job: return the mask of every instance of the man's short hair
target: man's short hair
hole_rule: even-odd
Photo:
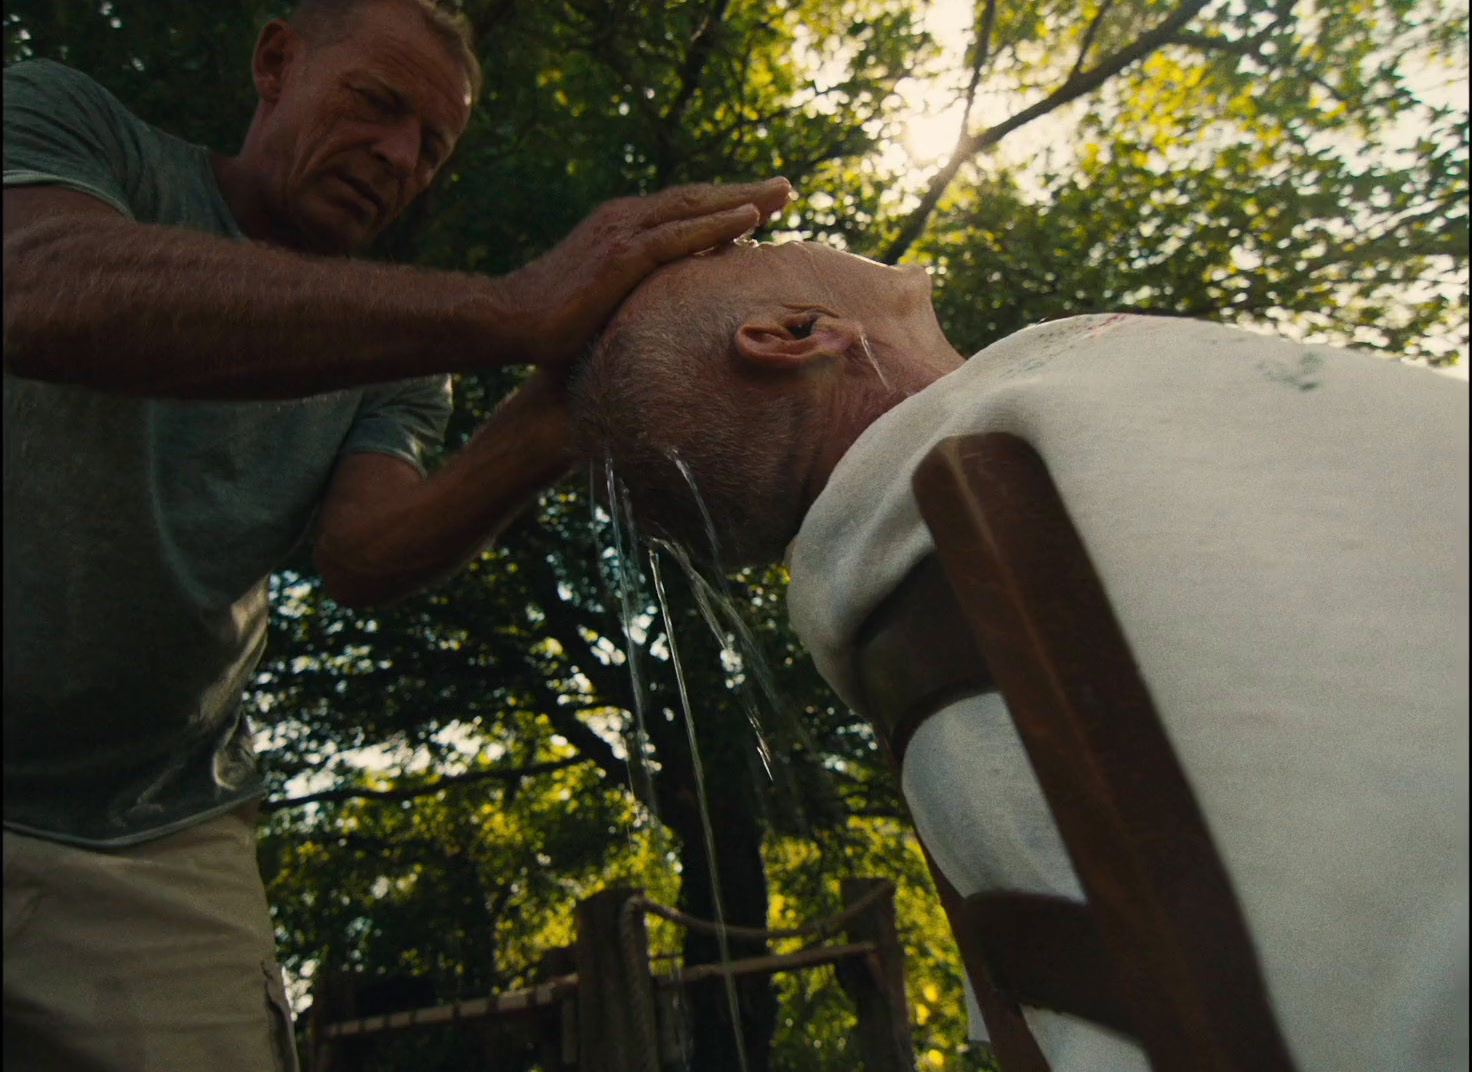
[[[460,59],[470,82],[472,107],[479,98],[484,81],[476,45],[473,26],[466,15],[435,0],[298,0],[287,21],[312,44],[331,44],[347,36],[357,13],[363,9],[385,2],[410,3],[419,9],[429,27],[436,32]]]
[[[797,430],[810,425],[812,406],[807,392],[771,391],[762,407],[751,409],[749,396],[724,391],[722,370],[734,362],[732,341],[750,306],[743,301],[714,297],[698,307],[675,305],[645,312],[637,325],[618,324],[602,334],[573,378],[570,388],[575,447],[595,465],[595,479],[602,481],[601,465],[609,463],[628,492],[642,532],[683,545],[693,556],[728,568],[777,562],[801,523],[805,507],[800,482],[794,478],[793,458],[806,455],[806,445],[797,441]],[[708,520],[720,548],[712,550]]]

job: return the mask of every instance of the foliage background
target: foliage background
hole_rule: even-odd
[[[681,2],[467,0],[486,68],[486,95],[442,181],[388,236],[377,255],[445,269],[505,273],[547,249],[598,201],[680,182],[789,176],[803,195],[775,231],[930,267],[941,324],[966,353],[1037,320],[1107,309],[1216,318],[1448,365],[1467,352],[1467,8],[1454,0],[984,1],[966,8],[955,38],[927,31],[928,5],[910,0],[709,0]],[[633,651],[648,693],[641,763],[611,527],[591,506],[586,476],[564,483],[453,583],[390,608],[358,613],[333,605],[301,561],[279,573],[270,650],[250,698],[272,768],[273,809],[261,845],[285,962],[296,979],[345,968],[376,978],[430,977],[437,1001],[527,984],[540,954],[570,940],[573,902],[623,881],[708,919],[716,910],[699,797],[707,797],[721,905],[730,922],[786,927],[835,912],[839,877],[878,874],[896,879],[921,1067],[985,1067],[985,1055],[966,1047],[958,961],[889,771],[869,729],[832,697],[784,623],[782,570],[748,571],[723,582],[761,657],[737,643],[734,621],[708,631],[680,569],[661,555],[699,746],[693,751],[647,575],[631,605]],[[275,1],[11,0],[4,12],[6,61],[49,55],[89,72],[147,120],[226,153],[237,147],[254,108],[247,63],[255,29],[283,10]],[[741,1017],[752,1069],[857,1070],[852,1010],[828,968],[742,986]],[[408,1038],[377,1057],[385,1067],[530,1068],[518,1039],[502,1039],[499,1065],[473,1055],[474,1039]],[[733,1068],[724,995],[692,995],[696,1068]],[[916,105],[955,116],[954,147],[920,170],[899,146]],[[452,449],[516,382],[514,371],[460,378]],[[696,963],[718,956],[711,941],[655,924],[654,949]],[[771,691],[755,688],[759,660],[770,668]],[[1460,77],[1461,97],[1427,89]],[[733,943],[733,956],[764,951],[761,943]]]

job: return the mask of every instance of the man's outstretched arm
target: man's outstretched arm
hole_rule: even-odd
[[[383,453],[348,454],[338,464],[318,519],[314,560],[329,595],[347,606],[383,603],[407,595],[455,572],[492,540],[532,501],[539,491],[565,474],[574,461],[564,386],[557,375],[541,369],[501,405],[460,452],[426,480],[405,461]]]
[[[6,370],[16,375],[145,397],[251,399],[298,397],[350,386],[517,363],[565,367],[629,291],[659,264],[740,236],[786,205],[790,187],[781,179],[759,184],[681,187],[645,197],[612,201],[600,207],[557,247],[521,270],[496,278],[298,254],[270,246],[131,221],[97,198],[54,186],[14,187],[4,190],[4,358]]]

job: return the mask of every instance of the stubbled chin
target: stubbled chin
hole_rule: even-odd
[[[302,230],[312,252],[323,255],[345,256],[365,250],[372,241],[373,234],[369,228],[358,226],[349,228],[339,224],[327,224],[315,219],[310,221]]]
[[[371,221],[365,220],[353,210],[314,190],[311,195],[302,199],[295,217],[297,228],[310,251],[318,254],[343,256],[362,251],[370,245],[376,234]]]

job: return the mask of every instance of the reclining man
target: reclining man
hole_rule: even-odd
[[[1095,566],[1232,879],[1283,1036],[1300,1072],[1467,1066],[1468,390],[1450,377],[1354,352],[1294,343],[1213,324],[1151,317],[1091,315],[1028,328],[962,361],[938,327],[922,268],[891,268],[812,244],[748,244],[666,265],[622,304],[574,385],[574,433],[589,457],[611,459],[640,524],[727,566],[777,560],[789,546],[791,620],[835,692],[857,708],[856,635],[875,608],[933,547],[910,490],[910,475],[936,442],[957,434],[1006,431],[1025,440],[1044,460]],[[920,726],[904,755],[901,785],[937,867],[962,896],[997,888],[1082,900],[1081,889],[1006,709],[995,701],[954,705]],[[1054,1069],[1145,1069],[1137,1044],[1083,1020],[1031,1008],[1023,1012]],[[682,466],[714,522],[713,550]]]

